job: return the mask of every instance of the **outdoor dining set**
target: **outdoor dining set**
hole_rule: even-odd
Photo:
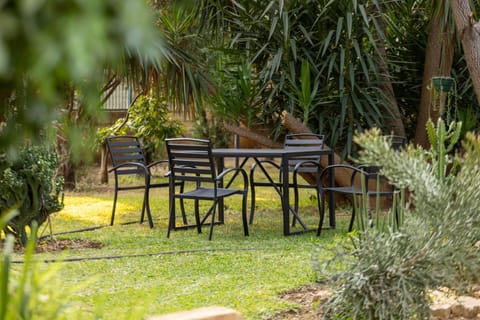
[[[169,193],[169,215],[167,236],[169,237],[172,230],[196,228],[200,234],[204,225],[210,226],[209,239],[212,239],[214,225],[224,223],[224,198],[235,195],[241,196],[242,201],[241,217],[244,235],[249,236],[249,225],[253,225],[256,203],[256,189],[260,187],[272,187],[279,196],[282,208],[283,234],[288,235],[313,231],[320,235],[323,228],[335,228],[335,193],[353,196],[391,196],[398,191],[392,185],[386,189],[369,191],[367,181],[385,179],[379,172],[379,168],[358,167],[346,164],[334,164],[334,152],[324,145],[324,135],[310,133],[286,134],[283,148],[213,148],[210,139],[174,138],[164,139],[169,160],[161,160],[147,164],[140,140],[134,136],[111,136],[106,139],[106,143],[112,163],[111,171],[114,175],[114,199],[110,225],[114,223],[117,200],[119,191],[139,189],[144,191],[140,222],[143,222],[146,214],[149,225],[153,229],[153,222],[149,200],[151,188],[167,188]],[[316,228],[309,227],[305,224],[299,211],[299,190],[305,188],[316,190],[316,198],[319,214]],[[152,168],[161,164],[168,166],[168,182],[152,183]],[[335,179],[335,170],[347,170],[350,177],[348,185],[337,185]],[[144,177],[142,183],[134,185],[122,183],[121,176],[136,175]],[[186,202],[193,200],[195,223],[187,223]],[[327,196],[329,205],[329,226],[323,227]],[[200,212],[199,201],[207,200],[212,203],[206,212]],[[235,165],[229,168],[225,167],[225,158],[235,159]],[[352,230],[356,207],[352,205],[352,212],[349,229]],[[327,166],[321,167],[321,157],[327,157]],[[248,173],[245,166],[250,158],[253,162]],[[247,205],[250,192],[250,210],[247,216]],[[359,183],[366,183],[367,189]],[[290,202],[293,192],[293,206]],[[176,221],[180,215],[182,221]]]

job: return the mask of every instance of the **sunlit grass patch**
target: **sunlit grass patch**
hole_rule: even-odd
[[[170,238],[166,238],[168,218],[168,189],[156,189],[151,192],[151,205],[154,227],[150,228],[147,222],[139,225],[143,192],[124,192],[119,194],[115,224],[109,226],[113,200],[113,192],[90,192],[83,194],[70,193],[65,195],[65,209],[51,217],[53,237],[72,239],[85,239],[102,242],[103,248],[77,249],[67,251],[61,254],[53,252],[36,254],[36,260],[64,259],[63,265],[58,274],[61,285],[57,290],[67,290],[89,279],[93,279],[93,284],[65,298],[73,305],[72,319],[139,319],[148,316],[213,305],[219,305],[236,309],[248,319],[264,319],[279,311],[292,307],[292,303],[280,299],[279,294],[287,290],[310,284],[315,281],[314,265],[331,258],[335,247],[347,239],[346,232],[349,217],[337,219],[337,230],[325,230],[320,238],[313,232],[288,237],[284,236],[280,198],[272,188],[259,188],[254,224],[249,226],[251,236],[245,237],[242,230],[240,197],[226,200],[225,224],[214,226],[213,241],[208,241],[208,227],[204,227],[201,235],[194,229],[172,231]],[[319,216],[315,199],[310,198],[309,192],[302,192],[300,210],[309,226],[317,227]],[[194,221],[192,204],[187,204],[188,219]],[[314,262],[313,255],[325,260]],[[207,209],[209,202],[201,204],[202,209]],[[22,256],[17,254],[15,258],[21,260]],[[318,256],[318,250],[324,253]]]

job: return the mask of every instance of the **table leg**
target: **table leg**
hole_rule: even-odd
[[[249,158],[247,157],[244,158],[240,164],[239,163],[239,157],[235,157],[235,164],[236,168],[243,168],[246,163],[247,162]],[[228,183],[227,183],[225,187],[228,188],[229,188],[232,183],[238,175],[239,173],[237,170],[232,177],[230,179]],[[219,173],[222,172],[223,171],[223,167],[221,172],[220,169],[220,167],[219,169]],[[223,157],[222,160],[223,162]]]
[[[282,177],[282,194],[281,196],[282,200],[283,222],[284,235],[290,235],[290,231],[289,212],[290,208],[289,201],[289,177],[288,162],[288,158],[285,154],[281,159]]]
[[[167,237],[171,236],[170,235],[171,230],[174,230],[176,225],[175,216],[175,200],[174,196],[175,190],[175,186],[173,182],[173,179],[170,174],[169,179],[169,215],[168,224]]]
[[[218,218],[219,222],[223,224],[224,222],[224,200],[222,196],[218,201]],[[223,172],[224,168],[224,158],[222,157],[218,157],[217,159],[217,163],[218,171],[219,173]],[[219,184],[219,187],[222,188],[223,186],[223,179],[222,179]]]
[[[334,229],[336,225],[335,208],[335,197],[334,192],[329,192],[329,218],[330,228]],[[329,178],[329,184],[330,186],[334,186],[335,182],[334,171],[333,168]],[[328,154],[328,164],[330,165],[334,165],[334,156],[333,152]]]

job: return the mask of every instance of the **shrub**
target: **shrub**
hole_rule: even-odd
[[[153,96],[143,95],[137,99],[133,106],[130,107],[127,117],[118,119],[112,126],[99,129],[97,136],[97,147],[101,146],[107,136],[114,135],[132,134],[138,137],[142,138],[144,148],[147,153],[152,154],[161,146],[165,138],[175,137],[182,133],[182,127],[179,121],[171,119],[168,109],[167,102]]]
[[[480,138],[469,133],[463,144],[464,154],[455,158],[447,152],[457,136],[459,124],[452,124],[447,129],[441,120],[437,125],[429,128],[430,138],[436,142],[429,151],[411,146],[402,151],[393,151],[378,130],[372,130],[357,137],[357,141],[363,149],[359,159],[363,163],[380,165],[383,172],[394,184],[409,189],[414,206],[405,216],[404,223],[398,231],[391,229],[384,232],[374,229],[366,229],[353,238],[353,248],[335,258],[344,264],[344,269],[329,277],[334,293],[325,306],[325,313],[329,318],[352,319],[429,319],[430,315],[428,291],[441,286],[464,291],[477,281],[480,270],[480,249],[478,245],[480,238],[480,217],[478,206],[480,198]],[[459,172],[444,170],[455,160],[459,163]]]
[[[0,209],[2,214],[13,209],[18,210],[18,215],[8,221],[4,229],[6,233],[15,235],[13,236],[23,244],[27,243],[27,227],[31,226],[34,221],[40,226],[48,219],[49,215],[63,208],[63,196],[60,197],[63,192],[63,178],[54,176],[59,162],[54,148],[42,145],[35,146],[31,145],[26,145],[20,149],[18,154],[13,160],[4,154],[0,156]]]

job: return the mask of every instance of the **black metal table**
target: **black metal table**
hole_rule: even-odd
[[[282,186],[280,189],[276,188],[281,198],[283,215],[283,227],[284,235],[289,235],[311,231],[317,231],[312,229],[307,229],[295,232],[291,232],[290,227],[290,212],[299,219],[298,213],[294,211],[289,202],[289,172],[288,160],[290,157],[307,156],[317,156],[328,155],[328,165],[334,165],[334,152],[330,149],[322,149],[307,147],[302,148],[282,149],[258,149],[236,148],[227,148],[213,149],[212,153],[218,160],[219,173],[224,169],[224,158],[244,158],[240,166],[242,168],[250,157],[260,165],[259,158],[280,158],[282,171]],[[330,192],[329,199],[329,216],[330,228],[335,228],[335,212],[334,195]],[[219,206],[219,218],[223,220],[223,206]],[[333,186],[333,180],[329,183]],[[333,176],[329,179],[334,180]]]

